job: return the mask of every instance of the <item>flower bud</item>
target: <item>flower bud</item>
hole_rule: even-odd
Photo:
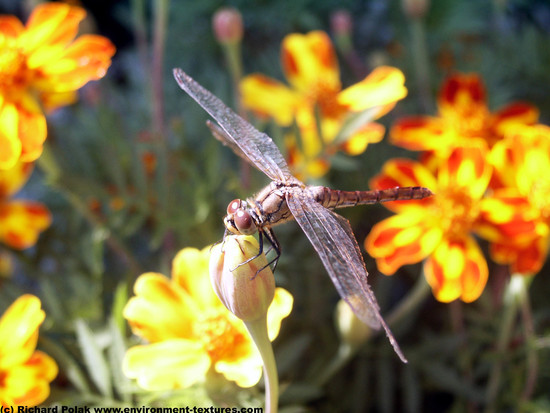
[[[336,306],[335,315],[335,321],[338,332],[342,341],[351,347],[356,348],[366,342],[371,334],[371,329],[358,318],[353,312],[351,308],[344,300],[340,300]]]
[[[335,36],[345,35],[346,36],[350,36],[352,31],[352,19],[351,15],[349,11],[344,9],[340,9],[333,12],[330,17],[330,22],[331,30]]]
[[[412,19],[418,19],[424,17],[426,13],[430,6],[430,0],[402,0],[402,7],[404,12],[406,16]]]
[[[353,26],[351,14],[347,10],[341,9],[332,13],[330,19],[331,30],[334,36],[336,45],[340,51],[344,53],[348,53],[352,48],[352,41],[351,37],[352,33],[352,26]]]
[[[224,44],[232,44],[240,42],[243,36],[243,25],[242,16],[238,10],[228,7],[226,8],[221,8],[214,14],[212,22],[214,33],[219,43]]]
[[[228,235],[223,242],[213,247],[211,255],[209,268],[211,281],[214,291],[225,306],[240,319],[247,322],[266,317],[267,311],[274,297],[275,283],[273,274],[263,253],[251,261],[243,264],[247,260],[257,255],[259,250],[258,242],[253,236],[235,235]]]

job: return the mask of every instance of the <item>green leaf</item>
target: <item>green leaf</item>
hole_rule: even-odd
[[[76,320],[76,327],[77,339],[84,358],[84,363],[93,382],[101,394],[107,397],[113,397],[112,384],[112,380],[109,369],[109,366],[97,341],[96,337],[82,319]]]

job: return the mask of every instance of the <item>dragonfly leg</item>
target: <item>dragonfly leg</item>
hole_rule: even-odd
[[[276,255],[274,259],[269,262],[266,266],[261,269],[258,273],[262,270],[268,266],[273,265],[272,271],[274,272],[281,254],[281,247],[272,229],[268,227],[266,227],[259,233],[264,235],[267,239],[271,245],[268,251],[272,249],[275,250]]]
[[[252,261],[260,256],[263,252],[263,238],[262,231],[260,231],[259,234],[259,249],[258,253],[254,256],[244,261],[239,264],[234,268],[229,270],[232,272],[239,267]],[[257,273],[251,278],[255,278],[259,272],[265,268],[264,266],[261,270],[257,271]]]

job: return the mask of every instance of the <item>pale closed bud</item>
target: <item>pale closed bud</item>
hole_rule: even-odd
[[[344,300],[340,300],[337,305],[335,311],[335,321],[338,332],[342,341],[355,349],[367,341],[371,334],[371,329],[358,318],[353,312],[351,308]]]
[[[243,22],[241,13],[236,9],[227,7],[220,9],[214,14],[212,22],[214,32],[217,40],[222,44],[232,44],[240,42],[243,37]]]
[[[410,18],[415,19],[423,18],[427,12],[430,6],[430,0],[402,0],[402,5],[404,13]]]
[[[267,311],[274,297],[275,285],[274,276],[263,253],[248,263],[242,264],[247,260],[257,255],[259,250],[259,244],[253,236],[235,235],[228,235],[223,242],[213,247],[210,259],[209,271],[212,285],[215,292],[224,305],[234,314],[243,321],[247,322],[266,317]]]
[[[351,15],[349,11],[344,9],[340,9],[333,12],[330,17],[330,21],[331,31],[337,36],[344,35],[348,36],[351,35],[352,29],[353,24]]]

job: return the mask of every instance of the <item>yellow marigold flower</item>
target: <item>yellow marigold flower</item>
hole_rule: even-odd
[[[532,126],[518,126],[503,140],[497,143],[492,149],[490,159],[495,169],[496,178],[493,182],[494,190],[490,201],[485,204],[481,211],[481,235],[491,241],[490,253],[496,262],[511,265],[513,273],[532,274],[538,272],[544,264],[550,242],[550,128],[542,124]]]
[[[124,310],[124,314],[135,334],[147,340],[149,344],[136,346],[128,350],[124,361],[123,370],[128,377],[137,379],[139,385],[147,389],[157,390],[187,387],[204,380],[210,368],[242,387],[252,387],[261,378],[262,360],[243,323],[222,304],[214,292],[210,283],[209,274],[210,246],[200,250],[186,247],[174,257],[171,280],[159,273],[147,273],[140,276],[134,287],[135,297],[131,298]],[[268,327],[270,340],[277,336],[282,319],[288,315],[292,306],[292,296],[282,288],[276,288],[274,301],[268,311]]]
[[[5,407],[26,406],[35,406],[43,402],[48,398],[50,391],[49,384],[57,375],[58,369],[54,360],[45,353],[35,350],[37,342],[39,326],[45,318],[45,314],[41,307],[40,299],[31,295],[23,295],[16,300],[6,311],[0,319],[0,381],[0,406]]]
[[[10,169],[4,170],[0,170],[0,241],[16,249],[24,249],[30,247],[35,244],[40,233],[47,228],[48,228],[51,222],[51,215],[47,208],[42,204],[37,202],[10,198],[24,185],[33,169],[33,164],[18,162]]]
[[[393,143],[411,150],[431,150],[447,152],[453,148],[464,144],[470,139],[484,138],[490,148],[504,136],[507,130],[517,124],[533,124],[537,122],[539,114],[538,109],[529,104],[522,102],[511,103],[494,113],[490,112],[487,106],[486,90],[478,74],[458,74],[451,76],[445,80],[439,95],[438,102],[439,116],[412,116],[402,118],[394,124],[390,131],[390,138]]]
[[[307,34],[292,34],[285,37],[282,44],[281,58],[283,69],[290,86],[260,74],[252,74],[243,79],[240,86],[244,105],[260,116],[267,116],[282,126],[290,126],[295,120],[298,126],[302,145],[289,146],[290,165],[297,169],[302,166],[294,163],[304,157],[306,161],[321,157],[329,157],[338,147],[350,154],[355,155],[363,152],[368,144],[380,141],[384,134],[384,128],[380,125],[366,121],[364,125],[343,142],[334,142],[349,114],[371,109],[371,121],[390,111],[397,101],[405,97],[407,92],[404,86],[404,75],[398,69],[390,67],[378,67],[362,81],[343,90],[335,51],[327,34],[321,31],[314,31]],[[328,168],[319,168],[318,172],[321,176]],[[299,147],[302,154],[295,154]]]
[[[15,16],[0,16],[0,149],[0,169],[10,168],[19,160],[26,162],[33,161],[41,155],[43,142],[46,138],[46,122],[42,109],[51,110],[74,102],[77,98],[76,91],[89,81],[99,79],[105,75],[115,49],[111,42],[102,36],[92,35],[82,35],[75,40],[79,22],[84,19],[86,13],[83,9],[56,2],[41,4],[34,10],[25,27]]]
[[[381,174],[372,180],[371,185],[379,189],[398,186],[424,186],[433,190],[434,196],[422,200],[390,203],[389,208],[399,213],[375,225],[365,241],[367,252],[375,258],[380,271],[386,274],[392,274],[402,265],[416,263],[425,259],[424,272],[436,298],[444,303],[459,299],[468,302],[477,299],[484,289],[488,275],[487,263],[472,234],[476,229],[477,221],[491,175],[491,167],[486,161],[487,154],[483,142],[474,140],[468,146],[454,149],[446,158],[438,158],[439,163],[435,174],[423,164],[411,160],[397,159],[386,163]]]

